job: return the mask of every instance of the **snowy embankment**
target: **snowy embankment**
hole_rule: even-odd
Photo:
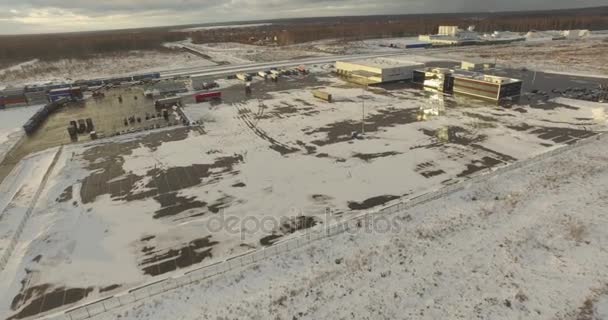
[[[4,279],[11,272],[4,272],[5,264],[8,258],[13,255],[14,251],[19,249],[19,246],[15,247],[16,242],[19,237],[23,227],[26,214],[33,202],[36,202],[36,194],[41,185],[42,180],[48,169],[58,149],[54,148],[27,157],[18,164],[0,185],[0,232],[0,275],[1,283],[6,284],[10,283],[10,278]],[[0,294],[0,299],[8,291],[2,290],[3,294]]]
[[[499,175],[441,199],[418,206],[406,212],[386,216],[352,233],[342,234],[328,241],[317,242],[280,257],[274,257],[242,272],[230,272],[219,278],[178,289],[104,316],[110,319],[165,319],[177,316],[181,319],[249,318],[254,319],[387,318],[432,319],[445,318],[473,319],[605,319],[608,315],[608,254],[604,249],[608,244],[605,231],[608,226],[608,138],[604,136],[596,141],[529,166]]]

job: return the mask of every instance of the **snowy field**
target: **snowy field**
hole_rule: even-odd
[[[516,68],[526,68],[532,70],[551,72],[583,76],[583,75],[608,78],[608,36],[600,35],[588,39],[555,41],[521,42],[507,45],[491,46],[480,46],[473,49],[465,47],[445,49],[437,52],[433,51],[430,56],[454,59],[474,59],[485,60]]]
[[[601,140],[534,165],[501,175],[452,195],[385,218],[401,227],[385,231],[373,228],[345,234],[298,249],[292,253],[269,259],[243,271],[235,271],[202,283],[194,284],[152,298],[97,319],[237,319],[570,319],[608,319],[607,252],[608,240],[606,236],[608,196],[608,139],[604,136]]]
[[[211,61],[221,64],[244,64],[256,62],[262,62],[279,61],[293,59],[300,59],[308,57],[316,57],[327,56],[328,54],[320,51],[307,45],[298,45],[278,47],[273,47],[252,45],[237,43],[224,43],[194,44],[189,40],[165,44],[166,47],[177,47],[184,46],[209,57]]]
[[[608,106],[564,100],[502,107],[466,98],[445,96],[400,84],[366,90],[349,85],[324,71],[305,77],[284,77],[273,91],[271,82],[254,82],[254,99],[234,99],[245,88],[236,82],[225,82],[225,103],[189,105],[184,112],[193,120],[204,120],[203,128],[184,128],[65,147],[42,193],[32,217],[0,283],[0,314],[21,317],[54,309],[65,303],[83,302],[126,289],[157,277],[164,277],[197,264],[208,264],[273,243],[301,230],[325,223],[328,213],[335,219],[343,219],[405,197],[411,197],[460,181],[488,168],[502,166],[543,153],[606,130]],[[452,215],[438,217],[437,228],[444,226],[449,231],[453,218],[466,211],[455,203]],[[334,104],[316,100],[309,91],[314,88],[326,90],[334,96]],[[419,251],[421,262],[408,262],[408,268],[431,272],[430,268],[421,268],[423,251]],[[421,235],[430,242],[437,235],[430,224]],[[352,139],[352,133],[361,129],[364,109],[364,139]],[[425,295],[417,276],[413,286],[403,286]],[[421,305],[413,301],[394,304],[395,308]],[[477,251],[460,252],[462,259],[470,255],[486,257]],[[437,295],[432,299],[452,299],[456,296]],[[13,224],[6,223],[0,229],[9,231]],[[258,222],[261,228],[254,228],[246,222]],[[345,254],[346,259],[356,259],[356,254]],[[255,312],[263,319],[266,309]],[[400,293],[404,299],[413,295]]]
[[[0,83],[9,83],[13,86],[31,84],[55,82],[69,82],[81,79],[91,79],[133,74],[153,72],[182,68],[212,66],[217,65],[208,60],[189,53],[178,51],[135,51],[130,53],[118,54],[110,54],[84,60],[78,59],[67,59],[49,62],[36,60],[6,69],[4,72],[0,72]]]

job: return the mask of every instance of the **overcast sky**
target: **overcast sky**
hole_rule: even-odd
[[[608,5],[608,0],[415,0],[0,0],[0,34],[15,34],[97,30],[202,23],[209,23],[229,21],[270,19],[302,17],[383,14],[400,14],[417,13],[491,11],[554,9]]]

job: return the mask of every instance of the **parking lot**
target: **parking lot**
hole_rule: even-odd
[[[256,79],[252,85],[252,95],[245,94],[245,84],[237,81],[225,81],[222,88],[223,102],[187,104],[183,110],[191,120],[202,121],[202,130],[182,127],[136,135],[122,135],[86,147],[76,144],[67,146],[59,161],[59,169],[47,186],[48,200],[38,210],[52,212],[48,243],[33,243],[21,267],[31,270],[24,278],[28,286],[17,289],[15,313],[25,310],[47,310],[43,297],[79,289],[91,298],[140,283],[153,277],[201,263],[212,263],[251,249],[269,245],[299,230],[349,216],[450,184],[464,181],[489,168],[507,165],[588,137],[606,128],[606,123],[596,110],[548,101],[553,86],[594,85],[589,79],[537,74],[539,92],[529,86],[521,103],[505,105],[423,90],[405,82],[367,88],[354,85],[337,78],[326,68],[310,74],[284,77],[277,83]],[[82,106],[71,106],[52,116],[43,129],[30,140],[70,142],[65,128],[71,119],[91,117],[99,131],[111,133],[127,130],[123,119],[132,116],[143,118],[155,108],[137,87],[111,90],[102,100],[89,100]],[[273,228],[249,230],[243,226],[237,233],[224,229],[212,230],[209,223],[218,217],[275,221]],[[312,89],[321,89],[333,94],[334,103],[313,98]],[[150,122],[135,122],[132,129],[150,127]],[[496,70],[506,74],[517,74],[518,70]]]

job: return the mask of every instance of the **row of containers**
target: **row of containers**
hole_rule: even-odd
[[[116,85],[127,82],[133,82],[148,81],[158,79],[162,76],[158,73],[149,73],[130,76],[103,79],[85,80],[79,80],[72,83],[68,83],[41,85],[34,85],[17,88],[10,88],[0,91],[0,109],[8,107],[15,107],[29,105],[45,104],[49,102],[53,102],[63,98],[75,99],[82,98],[82,92],[91,89],[107,85]]]

